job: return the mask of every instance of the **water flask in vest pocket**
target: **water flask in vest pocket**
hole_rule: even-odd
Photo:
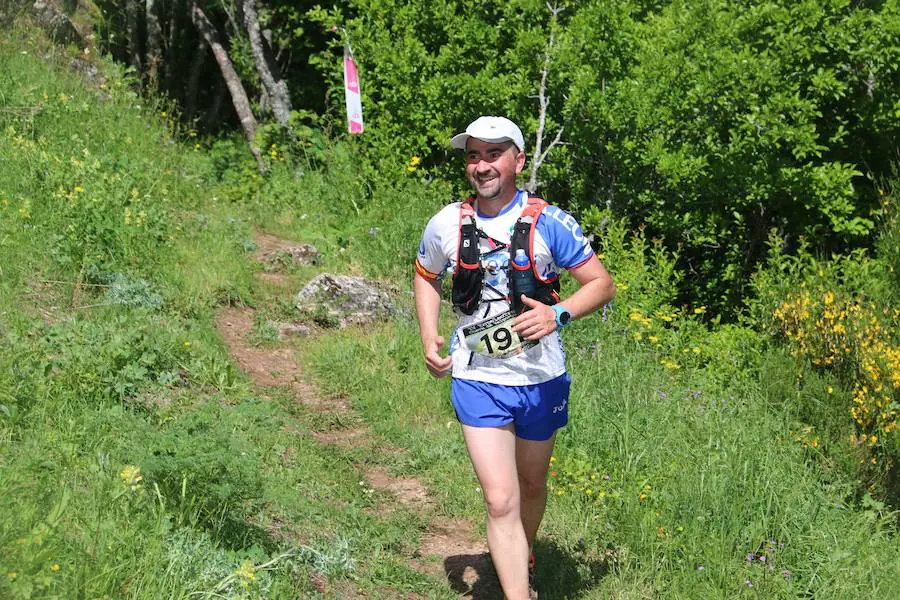
[[[531,262],[525,249],[519,247],[516,251],[514,259],[510,266],[511,302],[513,310],[517,313],[521,312],[526,308],[521,299],[522,294],[530,298],[534,298],[536,293],[536,283],[533,272]]]

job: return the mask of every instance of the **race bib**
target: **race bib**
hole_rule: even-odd
[[[538,341],[527,341],[511,329],[516,315],[510,310],[476,323],[471,324],[462,328],[462,335],[468,348],[475,353],[497,359],[505,359],[519,354],[536,345]]]

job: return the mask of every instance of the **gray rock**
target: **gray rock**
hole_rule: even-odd
[[[75,71],[81,74],[90,82],[99,84],[105,82],[105,78],[100,73],[96,65],[80,57],[75,57],[70,62],[70,67]]]
[[[387,294],[379,290],[376,283],[359,277],[324,273],[311,280],[295,297],[295,305],[306,317],[322,326],[341,327],[366,324],[385,320],[396,311]]]
[[[38,22],[53,40],[62,44],[67,44],[75,42],[82,46],[84,45],[82,37],[68,16],[50,2],[46,2],[41,0],[37,0],[32,6],[32,10]]]
[[[313,265],[317,263],[321,255],[316,248],[308,243],[303,245],[284,248],[264,253],[260,258],[264,263],[275,266],[286,267],[290,265]]]
[[[297,337],[304,337],[310,335],[312,332],[312,328],[310,325],[300,322],[294,323],[273,323],[273,325],[278,331],[279,342],[290,338]]]

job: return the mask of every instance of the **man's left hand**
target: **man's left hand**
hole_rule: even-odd
[[[550,306],[522,295],[521,298],[523,303],[530,308],[514,319],[512,329],[525,339],[531,341],[536,341],[549,334],[557,329],[556,320],[556,313]]]

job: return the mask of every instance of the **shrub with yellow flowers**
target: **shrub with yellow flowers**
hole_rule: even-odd
[[[877,451],[882,448],[885,440],[896,430],[900,405],[900,346],[895,338],[900,322],[900,310],[881,307],[870,301],[858,298],[840,297],[833,291],[813,292],[804,289],[791,295],[774,310],[774,316],[782,334],[792,349],[793,356],[808,360],[815,368],[832,371],[852,389],[852,397],[848,399],[848,411],[858,426],[860,437],[857,442]]]
[[[676,373],[681,369],[702,366],[711,357],[706,349],[706,340],[708,332],[699,317],[707,311],[705,306],[680,309],[665,305],[652,312],[646,312],[637,306],[628,309],[628,327],[631,339],[638,344],[656,353],[660,364],[669,371]]]
[[[601,244],[598,256],[614,276],[617,290],[613,309],[604,311],[604,315],[616,330],[623,331],[625,336],[639,347],[655,355],[660,365],[673,374],[684,368],[700,366],[710,357],[704,345],[709,332],[703,322],[707,312],[707,306],[676,306],[680,279],[684,276],[677,267],[677,254],[664,246],[659,239],[647,239],[645,226],[633,231],[625,221],[619,220],[607,211],[596,206],[586,209],[581,216],[583,227],[590,236],[598,232]]]

